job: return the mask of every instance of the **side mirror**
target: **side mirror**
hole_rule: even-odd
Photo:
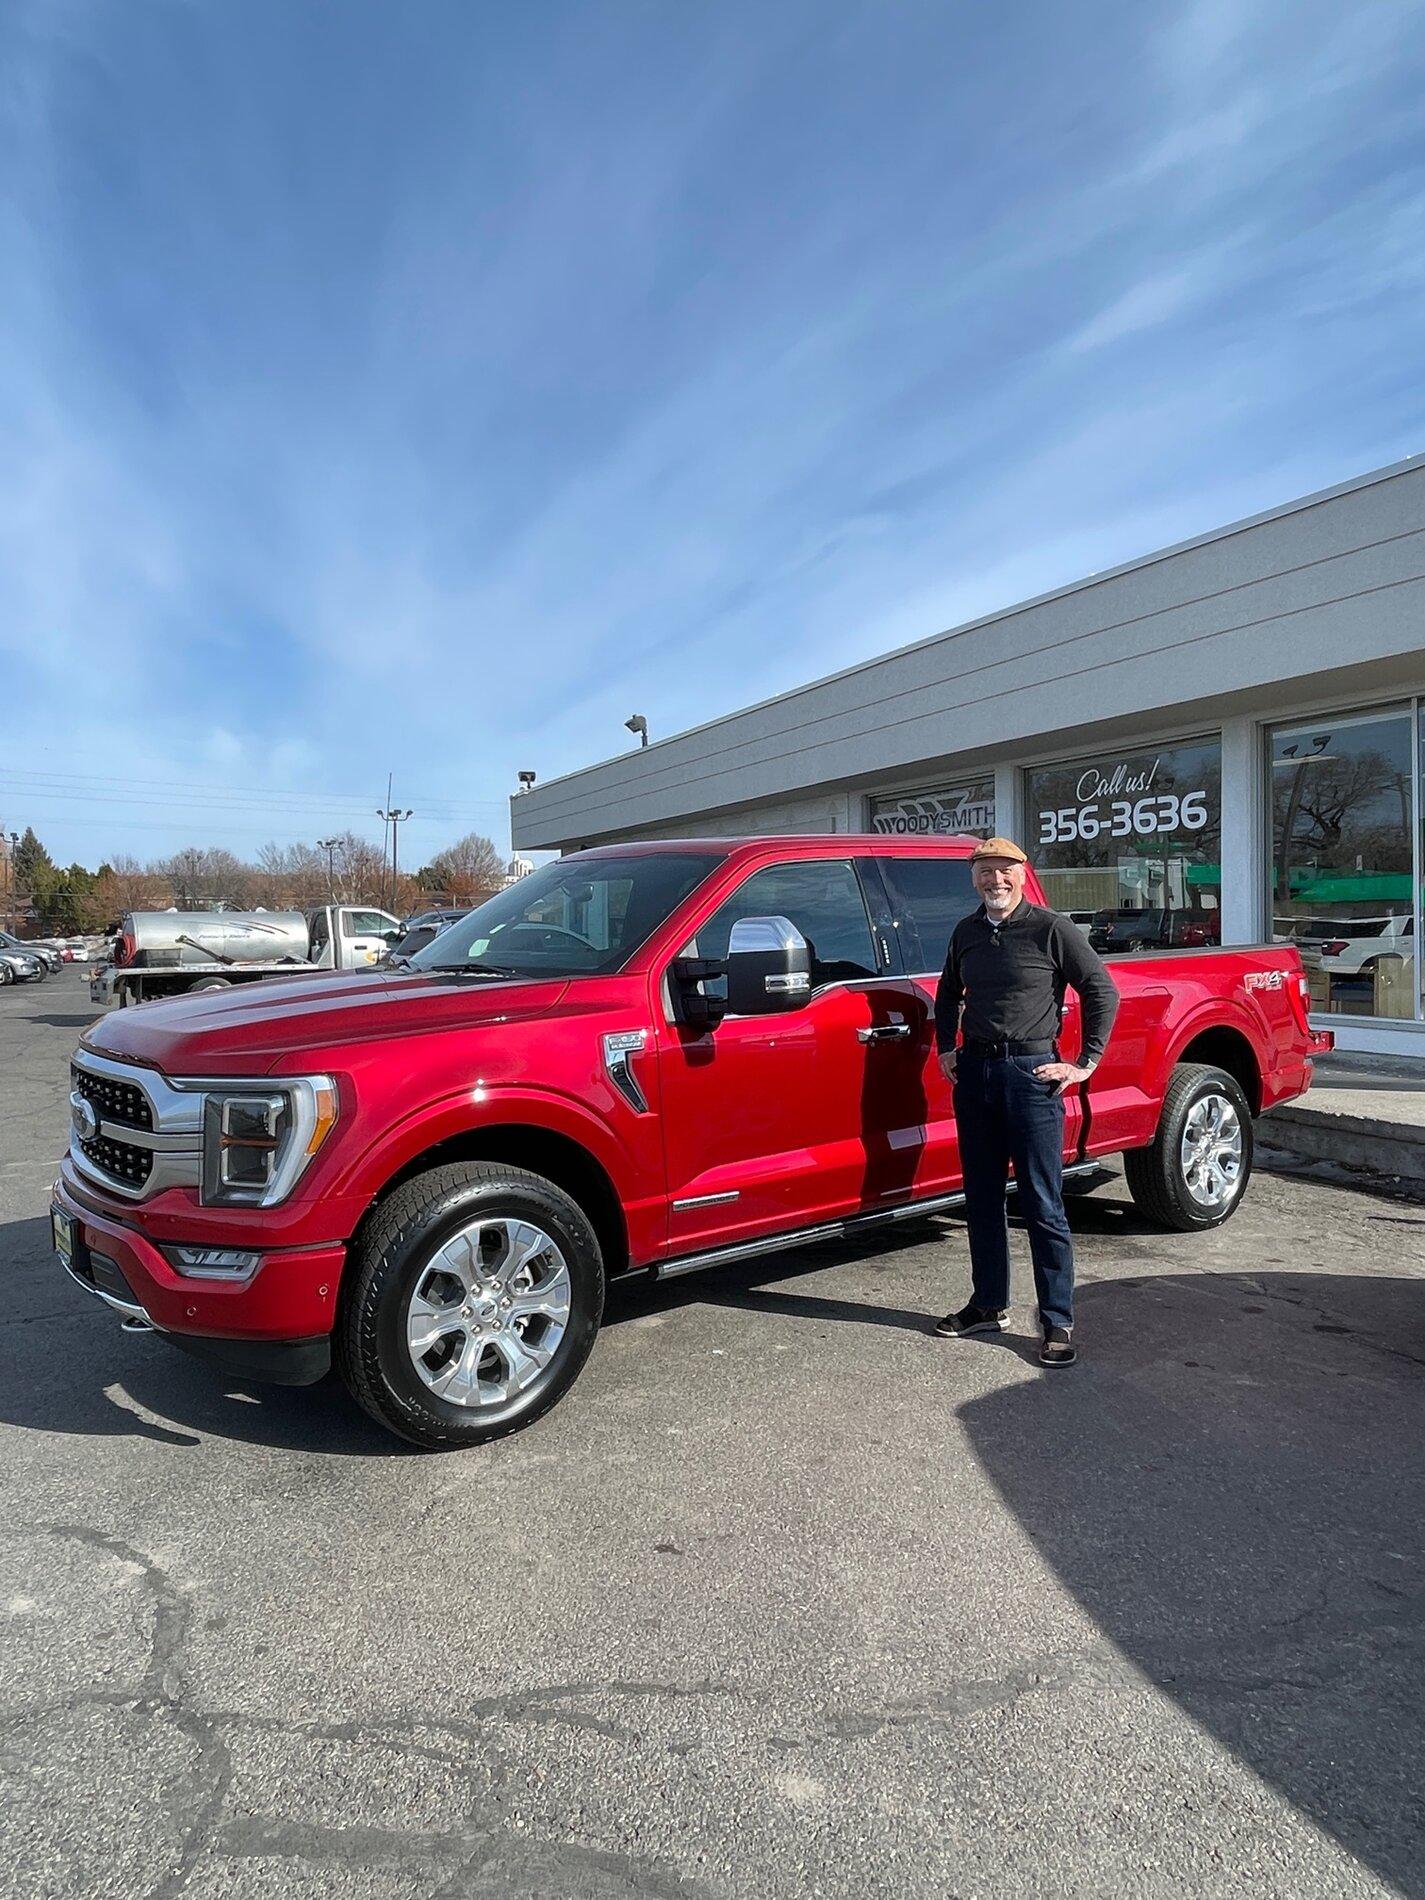
[[[762,1015],[787,1012],[805,1005],[811,994],[811,953],[805,939],[787,917],[776,915],[740,919],[732,925],[726,962],[728,1012],[741,1015]]]

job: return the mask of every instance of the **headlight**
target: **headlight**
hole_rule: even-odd
[[[338,1103],[336,1084],[327,1076],[282,1079],[265,1085],[218,1085],[205,1091],[203,1122],[203,1168],[202,1199],[205,1204],[269,1206],[286,1199],[336,1123]]]

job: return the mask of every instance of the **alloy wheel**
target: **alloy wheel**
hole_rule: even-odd
[[[419,1270],[406,1312],[406,1339],[411,1362],[419,1378],[438,1399],[467,1408],[500,1406],[528,1388],[550,1365],[568,1326],[572,1294],[568,1266],[555,1240],[534,1222],[496,1217],[475,1220],[445,1241]]]
[[[1192,1200],[1205,1209],[1218,1211],[1234,1196],[1242,1177],[1243,1129],[1236,1107],[1226,1096],[1215,1092],[1206,1094],[1192,1104],[1185,1121],[1180,1146],[1180,1161],[1185,1185]]]

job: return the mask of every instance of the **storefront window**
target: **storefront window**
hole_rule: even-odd
[[[966,834],[988,837],[995,832],[995,803],[993,778],[984,778],[871,800],[871,829],[877,833],[901,836],[916,835]]]
[[[1273,846],[1271,896],[1274,938],[1297,944],[1308,976],[1314,1010],[1363,1016],[1413,1019],[1416,1013],[1414,851],[1416,796],[1411,713],[1406,709],[1281,728],[1272,737]]]
[[[1050,905],[1070,916],[1103,955],[1220,944],[1221,747],[1215,739],[1129,752],[1115,752],[1027,772],[1028,849]]]

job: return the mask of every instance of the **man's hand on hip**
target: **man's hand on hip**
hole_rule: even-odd
[[[1056,1085],[1056,1091],[1062,1094],[1067,1088],[1087,1081],[1092,1073],[1092,1069],[1070,1062],[1060,1061],[1045,1064],[1032,1071],[1037,1078]]]
[[[941,1071],[946,1080],[953,1084],[956,1078],[957,1049],[940,1052],[939,1061]]]

